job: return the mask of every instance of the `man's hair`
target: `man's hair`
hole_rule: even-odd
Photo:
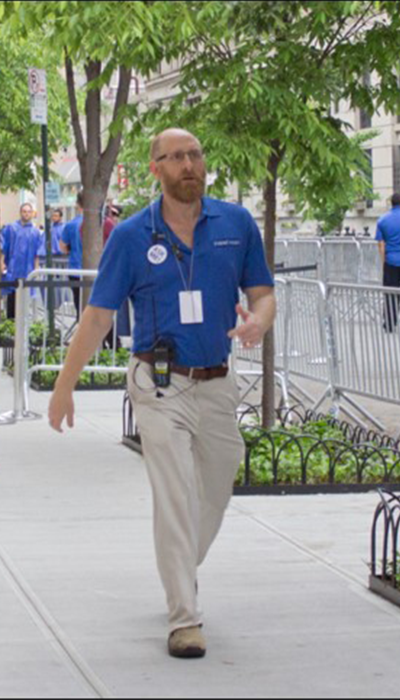
[[[156,160],[159,155],[160,151],[160,144],[162,136],[162,134],[158,134],[153,140],[151,144],[151,147],[150,152],[151,160]]]
[[[53,213],[58,213],[62,219],[63,215],[63,213],[62,209],[58,208],[54,208],[56,209],[53,209],[52,213],[55,214]]]
[[[20,207],[20,213],[24,207],[29,206],[32,211],[33,211],[33,207],[31,203],[29,202],[27,202],[23,204]]]
[[[391,198],[392,207],[393,206],[399,206],[400,204],[400,193],[394,193]]]
[[[166,129],[162,132],[155,136],[151,144],[150,154],[151,160],[155,160],[159,157],[160,153],[160,148],[161,142],[164,136],[171,134],[181,135],[185,135],[190,136],[198,140],[193,134],[185,129],[182,129],[178,127],[174,127]]]
[[[83,190],[82,190],[78,193],[77,198],[77,200],[76,200],[78,207],[79,205],[82,209],[83,207],[84,201],[83,194]]]

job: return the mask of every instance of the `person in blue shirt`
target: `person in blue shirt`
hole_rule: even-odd
[[[392,210],[378,220],[376,234],[376,240],[378,241],[379,249],[383,264],[383,285],[389,287],[396,287],[400,288],[400,193],[394,193],[391,198]],[[398,322],[398,305],[399,296],[386,294],[385,300],[384,330],[392,334]]]
[[[70,348],[64,369],[60,375],[49,408],[49,421],[53,429],[61,432],[64,419],[73,427],[73,390],[81,370],[111,327],[113,315],[127,296],[132,300],[135,312],[133,355],[128,375],[128,387],[141,437],[145,460],[153,492],[155,542],[158,567],[166,594],[169,613],[168,651],[172,656],[184,658],[205,656],[206,649],[197,597],[197,568],[203,561],[220,528],[244,449],[236,418],[239,393],[227,367],[232,339],[239,339],[248,349],[259,344],[274,321],[275,303],[272,278],[266,264],[261,236],[255,221],[243,207],[205,197],[206,167],[201,145],[194,135],[179,129],[167,129],[152,142],[150,170],[162,188],[162,198],[116,227],[105,248],[91,298]],[[248,311],[239,302],[239,289],[247,295]],[[236,327],[238,315],[243,323]]]
[[[79,192],[77,198],[76,204],[78,212],[77,216],[69,222],[65,224],[61,237],[60,244],[61,253],[69,256],[68,265],[69,269],[74,270],[82,270],[83,253],[81,229],[83,221],[83,192]],[[81,308],[81,296],[79,288],[72,288],[74,303],[77,314],[77,318],[79,321]],[[72,275],[68,278],[72,281],[80,280],[79,276]]]
[[[52,211],[51,241],[52,243],[52,256],[60,256],[61,254],[60,243],[64,227],[64,224],[62,220],[63,216],[62,210],[57,208]],[[41,258],[45,258],[47,253],[46,250],[46,239],[44,233],[42,236],[42,242],[39,254]]]
[[[14,281],[27,278],[30,273],[39,266],[39,253],[41,242],[41,233],[32,222],[34,214],[33,207],[28,202],[20,206],[20,220],[3,228],[0,237],[0,268],[2,281]],[[11,288],[5,292],[7,296],[7,316],[11,319],[15,318],[15,290]]]

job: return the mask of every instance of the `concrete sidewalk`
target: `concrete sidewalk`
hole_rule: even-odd
[[[400,610],[367,591],[370,528],[378,494],[286,497],[237,497],[232,500],[222,531],[198,577],[209,650],[205,659],[189,661],[171,659],[166,652],[166,618],[164,596],[157,574],[152,540],[151,497],[141,457],[121,446],[122,392],[76,394],[76,429],[60,436],[50,431],[45,420],[0,428],[0,697],[23,698],[398,698],[400,694]],[[12,408],[11,381],[0,373],[0,414]],[[32,409],[45,414],[49,395],[32,394]]]

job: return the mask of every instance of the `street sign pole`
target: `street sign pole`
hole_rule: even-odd
[[[51,211],[50,206],[47,200],[47,190],[46,186],[49,181],[48,150],[48,137],[47,124],[41,126],[42,151],[43,173],[44,211],[45,209],[45,225],[46,247],[46,264],[48,268],[52,268],[53,263],[52,254],[52,249],[51,228],[50,221]]]
[[[46,265],[51,270],[53,265],[52,250],[51,225],[50,221],[51,213],[50,206],[47,201],[47,197],[46,186],[49,181],[48,148],[48,135],[47,124],[41,124],[42,151],[43,171],[43,184],[44,200],[45,222],[46,257]],[[54,289],[52,284],[52,277],[47,281],[49,282],[48,293],[48,308],[49,330],[50,337],[53,338],[55,334],[54,310],[55,306],[54,299]]]
[[[46,257],[46,264],[48,268],[52,268],[52,246],[50,220],[50,207],[47,196],[47,184],[49,180],[48,151],[47,114],[47,94],[46,71],[40,69],[32,68],[28,70],[28,79],[31,107],[31,122],[37,124],[41,124],[42,155],[43,165],[43,184],[44,200],[45,222]],[[51,284],[52,280],[49,280],[48,297],[48,310],[49,328],[50,336],[54,337],[54,289]]]

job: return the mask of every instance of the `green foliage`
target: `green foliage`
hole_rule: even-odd
[[[287,189],[293,190],[299,207],[309,216],[312,211],[327,228],[339,220],[345,210],[366,192],[365,159],[360,142],[353,138],[347,124],[330,115],[333,102],[346,99],[353,108],[361,108],[371,114],[382,105],[400,109],[400,101],[396,73],[400,44],[400,15],[389,3],[349,2],[219,2],[212,0],[206,2],[171,3],[171,16],[175,15],[175,30],[166,37],[166,52],[171,58],[186,54],[179,84],[180,94],[163,112],[159,105],[142,119],[152,133],[171,124],[176,124],[194,131],[205,147],[209,169],[218,175],[211,192],[221,194],[229,181],[238,180],[243,191],[255,185],[264,186],[266,180],[276,177],[271,156],[275,156],[279,164],[278,173]],[[374,72],[376,83],[369,85],[364,81],[366,71]]]
[[[113,372],[98,372],[85,371],[81,373],[76,389],[85,388],[113,388],[124,389],[126,385],[126,380],[124,374]],[[50,370],[39,370],[32,373],[32,378],[34,383],[42,389],[51,390],[53,389],[58,376],[58,372]],[[95,366],[114,367],[114,357],[111,350],[102,350],[90,361],[89,366]],[[48,350],[43,361],[46,365],[62,365],[65,360],[65,350],[60,348],[54,348]],[[115,366],[120,367],[127,367],[130,360],[130,351],[122,348],[115,352]],[[30,366],[37,364],[36,359],[32,356],[30,360]],[[39,364],[43,364],[40,360]]]
[[[150,159],[149,150],[149,146],[152,136],[156,132],[157,126],[153,126],[153,133],[140,121],[138,120],[136,127],[130,134],[126,134],[123,142],[123,146],[119,158],[119,162],[124,165],[128,182],[128,187],[120,197],[120,201],[124,204],[123,218],[127,218],[148,205],[151,200],[155,197],[159,190],[155,181],[149,170],[149,163]]]
[[[48,129],[50,153],[55,153],[61,146],[69,144],[70,136],[67,125],[68,117],[68,105],[65,85],[60,77],[57,67],[44,59],[40,40],[34,36],[25,41],[17,38],[0,26],[0,79],[2,87],[0,94],[0,191],[15,190],[22,188],[30,189],[38,179],[40,168],[33,168],[34,161],[41,156],[41,141],[40,126],[31,124],[28,84],[28,68],[34,67],[45,68],[47,72],[48,98]]]
[[[33,347],[39,347],[46,341],[47,345],[54,346],[58,346],[61,341],[61,333],[59,329],[55,329],[53,337],[50,337],[50,328],[45,324],[41,322],[35,322],[30,325],[29,332],[29,345]]]
[[[10,344],[14,342],[15,338],[15,320],[6,320],[3,316],[0,320],[0,344]]]
[[[316,485],[329,483],[331,470],[334,466],[335,483],[357,484],[361,470],[365,483],[382,483],[386,477],[386,468],[392,481],[400,481],[400,462],[399,455],[388,448],[379,448],[373,443],[355,447],[339,428],[331,426],[327,420],[307,422],[304,426],[286,426],[283,430],[279,425],[261,438],[258,426],[242,431],[247,448],[251,450],[250,471],[250,485],[255,486],[270,485],[274,483],[273,464],[277,464],[277,480],[279,484],[302,484],[302,468],[305,467],[307,475],[307,484]],[[236,480],[236,485],[243,485],[245,476],[245,466],[242,462]]]

